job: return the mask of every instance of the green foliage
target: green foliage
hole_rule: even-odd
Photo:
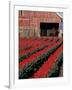
[[[57,58],[56,62],[55,62],[53,67],[47,75],[47,77],[55,77],[59,76],[60,68],[63,63],[63,53],[61,53],[61,55]]]
[[[27,50],[31,48],[31,46],[27,46],[29,47],[24,48],[24,50]]]

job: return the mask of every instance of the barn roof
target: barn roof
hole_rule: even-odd
[[[43,21],[54,22],[61,22],[61,18],[62,19],[59,15],[59,14],[55,12],[51,12],[39,11],[23,11],[22,9],[22,15],[20,17],[24,19],[30,19],[37,18],[42,21],[43,19]]]
[[[57,12],[57,15],[61,18],[63,18],[63,13],[61,12]]]

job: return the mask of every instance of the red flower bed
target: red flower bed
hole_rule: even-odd
[[[59,39],[58,38],[54,38],[54,37],[51,38],[51,37],[46,37],[46,38],[30,38],[30,39],[29,38],[19,38],[19,59],[22,59],[19,61],[19,69],[21,71],[20,73],[22,72],[22,74],[27,75],[27,78],[29,75],[27,72],[29,72],[30,73],[28,68],[30,67],[30,70],[32,70],[32,67],[34,67],[34,66],[30,66],[31,65],[35,64],[36,65],[38,64],[38,67],[35,67],[35,69],[37,68],[37,71],[35,71],[35,72],[33,71],[34,72],[31,77],[33,77],[33,78],[46,77],[55,63],[60,54],[63,52],[63,45],[62,42],[63,42],[63,38],[59,38]],[[44,54],[47,54],[48,55],[49,52],[51,55],[46,59],[46,62],[43,63],[43,62],[45,59],[42,59],[41,56],[43,56]],[[54,52],[51,50],[59,45],[61,45],[57,49],[54,49],[55,51]],[[25,74],[22,71],[24,70]],[[50,53],[50,51],[54,53]],[[29,65],[29,67],[27,68],[27,66]],[[44,56],[44,58],[47,56]],[[38,62],[38,59],[39,59],[39,62]],[[42,66],[39,66],[39,65],[42,65]],[[28,71],[25,71],[25,70],[28,70]],[[30,47],[29,49],[28,47]],[[40,60],[42,60],[42,62]],[[27,49],[24,49],[27,48]],[[25,57],[25,56],[27,56]],[[39,63],[41,63],[39,64]],[[39,69],[38,68],[39,67]],[[24,69],[24,68],[26,68]],[[41,59],[40,58],[41,58]],[[36,63],[36,64],[35,63]],[[32,72],[31,72],[32,73]],[[26,77],[26,76],[25,76]],[[23,78],[23,77],[22,78]]]
[[[38,48],[42,47],[48,44],[48,42],[49,44],[51,40],[47,40],[45,43],[41,44],[37,44],[37,42],[36,42],[31,46],[33,47],[27,50],[24,50],[19,53],[19,56],[21,56],[33,51]]]
[[[47,73],[49,72],[53,65],[56,61],[59,55],[62,53],[63,49],[63,45],[60,45],[62,46],[58,48],[55,52],[56,53],[54,53],[50,56],[45,64],[43,64],[43,66],[35,73],[33,74],[35,75],[32,77],[36,78],[40,78],[38,77],[42,78],[40,77],[46,77]]]
[[[51,46],[49,46],[38,52],[37,52],[29,57],[29,58],[22,60],[22,62],[20,62],[19,67],[21,69],[27,64],[32,61],[34,60],[39,56],[48,51],[53,47],[61,43],[62,41],[61,40],[57,42],[53,42],[49,45]]]

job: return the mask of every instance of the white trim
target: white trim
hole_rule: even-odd
[[[69,66],[69,62],[67,60],[66,62],[64,61],[64,78],[50,79],[49,78],[45,79],[36,79],[22,80],[18,80],[18,10],[32,10],[36,11],[34,10],[39,11],[51,11],[58,12],[56,11],[64,12],[64,18],[63,16],[64,22],[64,34],[65,32],[64,36],[65,40],[64,42],[64,45],[66,45],[64,49],[65,57],[64,55],[64,60],[66,60],[68,59],[67,55],[69,51],[67,48],[68,48],[68,45],[66,39],[70,39],[69,38],[68,36],[70,36],[66,34],[68,34],[67,28],[68,30],[69,24],[66,22],[70,20],[67,19],[69,15],[68,14],[69,10],[68,6],[63,4],[64,5],[59,4],[55,5],[56,4],[42,4],[42,7],[41,5],[39,6],[36,4],[35,6],[31,6],[31,4],[27,4],[29,5],[23,3],[17,2],[19,3],[15,2],[10,2],[10,29],[9,27],[10,31],[10,87],[15,87],[13,86],[17,87],[21,87],[19,86],[24,87],[32,87],[47,86],[52,86],[56,85],[54,86],[60,85],[58,86],[63,85],[68,85],[70,81],[69,77],[68,79],[69,75],[69,68],[70,67],[66,68],[68,63]]]

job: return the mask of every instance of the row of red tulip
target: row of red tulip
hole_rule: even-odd
[[[23,60],[19,63],[19,67],[20,69],[24,68],[24,66],[28,64],[30,62],[36,59],[36,58],[44,53],[48,52],[51,48],[61,43],[63,41],[61,40],[57,41],[59,42],[53,42],[49,45],[51,46],[49,46],[38,52],[37,52],[29,57],[29,58]]]
[[[38,51],[42,50],[43,49],[49,46],[51,43],[55,43],[57,40],[56,39],[48,40],[45,43],[42,44],[39,44],[40,45],[35,46],[27,50],[24,50],[19,53],[19,56],[20,56],[19,60],[22,61],[22,59],[24,59],[23,57],[27,56],[28,57],[28,54],[29,56],[32,54],[36,53]],[[33,52],[35,52],[33,53]],[[29,55],[30,54],[30,55]]]
[[[38,48],[42,47],[48,44],[48,42],[49,44],[51,40],[47,40],[45,43],[41,44],[37,44],[33,45],[30,49],[26,50],[23,50],[19,52],[19,56],[22,56],[28,53],[33,51]]]
[[[43,77],[41,78],[45,77],[46,77],[46,76],[50,71],[53,66],[53,63],[54,65],[56,61],[60,54],[62,53],[63,49],[63,45],[61,45],[49,58],[48,59],[37,72],[34,73],[33,77],[35,78],[39,78]]]
[[[31,47],[35,45],[37,45],[41,43],[45,43],[45,40],[48,40],[48,38],[44,38],[43,41],[41,37],[40,39],[28,39],[26,40],[27,39],[23,40],[20,41],[19,39],[19,49],[21,50],[27,47],[30,47],[31,45]],[[50,40],[50,39],[49,38],[49,40]]]

